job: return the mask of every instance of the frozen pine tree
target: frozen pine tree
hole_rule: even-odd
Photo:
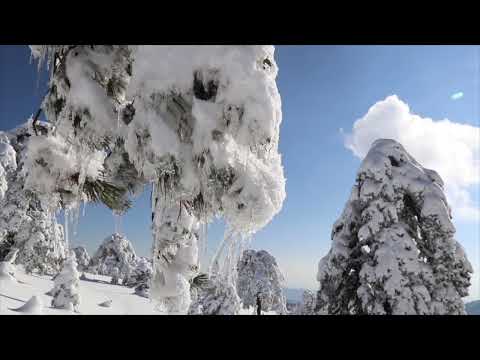
[[[15,268],[13,264],[14,264],[16,257],[18,253],[18,249],[12,249],[4,259],[4,260],[0,261],[0,280],[16,281],[15,278]]]
[[[284,314],[287,312],[286,305],[286,299],[283,293],[282,286],[284,278],[278,266],[274,257],[264,250],[257,251],[250,249],[244,251],[242,256],[237,265],[238,272],[237,285],[237,291],[240,298],[242,300],[243,306],[247,308],[256,306],[258,297],[260,301],[262,311],[274,311],[278,314]]]
[[[28,140],[32,135],[31,123],[27,122],[17,128],[5,133],[0,134],[0,200],[0,259],[8,253],[10,248],[17,248],[19,252],[15,262],[24,265],[27,272],[37,271],[42,274],[54,274],[60,270],[60,266],[65,256],[65,250],[63,242],[63,227],[56,222],[55,209],[50,208],[48,204],[41,201],[36,193],[24,188],[26,177],[23,160],[23,156],[26,151]],[[46,132],[49,126],[43,123],[38,123],[39,132]]]
[[[143,297],[149,297],[150,284],[152,277],[152,260],[142,257],[137,260],[135,267],[133,271],[128,278],[123,284],[129,287],[133,287],[136,294]]]
[[[10,144],[9,136],[3,132],[0,132],[0,201],[3,199],[8,188],[8,173],[17,169],[16,152]]]
[[[392,140],[376,140],[361,165],[350,197],[341,216],[332,227],[332,246],[329,252],[319,263],[317,279],[321,283],[317,296],[317,310],[329,314],[465,314],[462,298],[467,296],[472,268],[465,255],[463,248],[454,238],[455,230],[451,220],[451,213],[443,189],[443,182],[435,171],[424,168],[410,156],[400,144]]]
[[[316,314],[315,307],[316,309],[316,294],[309,290],[305,290],[302,295],[302,299],[301,301],[297,306],[293,313],[295,315],[312,315]]]
[[[52,307],[73,310],[77,312],[80,304],[79,281],[79,274],[77,270],[77,263],[75,259],[75,255],[72,251],[64,262],[62,270],[54,279],[54,287],[51,293],[53,297],[52,302]]]
[[[236,315],[240,312],[241,306],[241,300],[239,297],[235,288],[228,279],[215,275],[209,278],[206,278],[202,281],[194,281],[191,288],[192,296],[192,301],[189,308],[188,314],[193,315]]]
[[[89,265],[91,260],[89,255],[85,247],[81,246],[76,246],[78,247],[73,248],[73,252],[75,253],[76,259],[78,266],[78,271],[83,272],[88,271]]]
[[[190,302],[190,281],[199,271],[198,246],[202,227],[218,215],[223,217],[236,234],[249,235],[265,226],[281,208],[285,197],[285,184],[278,146],[281,117],[281,103],[275,80],[277,72],[273,46],[164,46],[57,45],[53,46],[32,46],[32,54],[41,62],[46,60],[51,69],[50,91],[43,104],[48,120],[55,125],[55,131],[35,138],[28,155],[30,176],[28,187],[40,193],[58,192],[62,203],[78,203],[84,194],[89,200],[102,202],[113,209],[127,209],[126,191],[136,192],[144,184],[153,183],[152,205],[153,239],[153,272],[151,296],[165,311],[187,313]],[[60,168],[51,164],[69,164]],[[38,182],[39,178],[52,180]]]
[[[111,284],[115,285],[119,284],[120,277],[119,279],[120,272],[117,266],[114,266],[110,268],[108,272],[110,273],[111,279]]]
[[[136,265],[137,257],[133,247],[129,240],[122,235],[116,233],[105,238],[103,242],[92,257],[89,266],[93,271],[101,275],[111,276],[114,283],[118,283],[120,279],[127,279],[134,270]]]

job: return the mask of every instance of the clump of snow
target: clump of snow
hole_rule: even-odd
[[[248,308],[257,305],[257,300],[260,300],[262,311],[274,311],[280,314],[284,314],[287,312],[286,305],[286,300],[283,294],[282,285],[284,281],[284,277],[279,268],[274,257],[264,250],[257,251],[249,249],[244,251],[242,256],[237,265],[238,272],[237,285],[238,294],[242,301],[244,307]]]
[[[82,280],[89,280],[89,279],[83,271],[82,275],[80,275],[79,279]]]
[[[320,284],[317,300],[317,310],[333,314],[465,314],[465,309],[462,297],[467,296],[472,268],[461,245],[454,238],[455,228],[451,220],[451,213],[443,189],[443,182],[435,171],[423,168],[400,144],[392,140],[376,140],[360,166],[355,184],[341,217],[335,222],[332,232],[332,246],[328,254],[319,262],[317,278]]]
[[[88,200],[83,191],[86,182],[93,182],[102,178],[103,164],[106,154],[102,151],[73,145],[68,139],[55,132],[42,136],[36,136],[30,139],[23,158],[24,164],[25,188],[40,194],[47,194],[53,197],[51,202],[56,201],[57,208],[61,204],[73,206],[78,202]]]
[[[98,306],[103,307],[110,308],[112,305],[112,300],[108,300],[106,301],[105,301],[101,303],[98,304]]]
[[[18,308],[15,309],[11,309],[14,311],[23,313],[31,315],[39,315],[43,314],[43,303],[39,296],[32,296],[26,303]]]
[[[114,282],[118,282],[119,279],[127,279],[134,270],[136,265],[137,257],[133,247],[129,240],[124,236],[118,233],[114,233],[106,238],[92,257],[89,265],[90,269],[101,275],[112,276]]]
[[[6,261],[2,261],[1,263],[0,261],[0,281],[16,281],[15,276],[14,268],[11,263]]]

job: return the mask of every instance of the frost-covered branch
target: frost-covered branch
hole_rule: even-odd
[[[223,216],[231,229],[238,234],[250,235],[265,226],[281,208],[285,195],[285,183],[278,149],[281,103],[275,81],[277,71],[272,46],[133,46],[98,45],[94,46],[78,46],[67,52],[68,46],[39,46],[31,48],[35,58],[58,62],[51,56],[60,50],[64,54],[51,78],[49,94],[43,103],[46,116],[55,127],[55,134],[50,138],[39,140],[50,143],[33,145],[30,164],[32,170],[29,185],[42,194],[49,188],[35,183],[37,178],[51,178],[53,189],[70,184],[67,193],[77,200],[88,178],[94,182],[105,168],[111,181],[124,189],[137,188],[146,183],[154,183],[156,204],[152,208],[154,223],[154,284],[151,295],[161,303],[167,294],[187,300],[190,277],[196,274],[196,235],[165,237],[160,228],[170,227],[173,233],[183,227],[190,233],[194,227],[207,223],[218,216]],[[66,153],[71,160],[61,170],[52,165],[48,167],[49,173],[39,168],[45,163],[53,164],[50,150],[58,148],[53,157],[58,163]],[[180,288],[165,293],[158,290],[169,281],[163,278],[178,279]],[[102,159],[94,154],[107,148],[107,157]],[[129,169],[128,176],[117,176],[123,169]],[[168,214],[176,211],[182,214],[175,219]],[[190,239],[186,250],[183,244],[185,236]],[[162,214],[171,218],[171,224],[161,218]],[[187,309],[178,302],[174,307]],[[116,160],[107,165],[109,157]]]

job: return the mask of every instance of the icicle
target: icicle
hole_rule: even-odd
[[[69,217],[69,211],[67,207],[64,212],[64,217],[65,221],[64,222],[64,236],[67,250],[68,252],[69,246],[68,227]]]
[[[154,182],[152,182],[151,203],[151,212],[152,214],[155,213],[155,205],[157,194],[157,190],[156,183]]]
[[[229,244],[227,252],[224,261],[222,269],[222,273],[225,277],[227,281],[227,282],[232,283],[232,273],[235,267],[231,265],[235,262],[234,256],[235,240],[235,236],[232,236],[229,242]]]
[[[78,201],[76,201],[74,206],[72,216],[73,214],[73,234],[75,238],[77,234],[77,233],[80,215],[80,202]]]
[[[201,225],[200,223],[199,237],[197,242],[198,254],[197,263],[197,267],[200,268],[201,260],[203,256],[203,245],[205,240],[204,237],[204,230],[203,232],[204,227],[204,223],[202,223]]]
[[[122,214],[118,214],[117,216],[118,222],[118,230],[119,234],[123,234],[123,218]]]
[[[114,234],[118,233],[117,219],[115,211],[113,209],[112,213],[114,222]]]
[[[205,224],[204,233],[205,241],[204,243],[203,254],[205,258],[207,257],[208,243],[208,230],[209,224],[207,223]]]
[[[121,213],[119,213],[114,210],[112,212],[114,220],[114,233],[118,234],[122,234],[122,221],[123,217]]]
[[[233,231],[229,228],[227,228],[224,233],[224,237],[215,254],[210,265],[209,272],[208,270],[209,275],[213,275],[215,273],[219,270],[219,260],[222,254],[224,249],[229,243],[233,236]]]

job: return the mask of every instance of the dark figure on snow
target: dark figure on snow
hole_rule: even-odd
[[[257,315],[261,315],[261,301],[260,294],[257,294],[256,304],[257,306]]]

